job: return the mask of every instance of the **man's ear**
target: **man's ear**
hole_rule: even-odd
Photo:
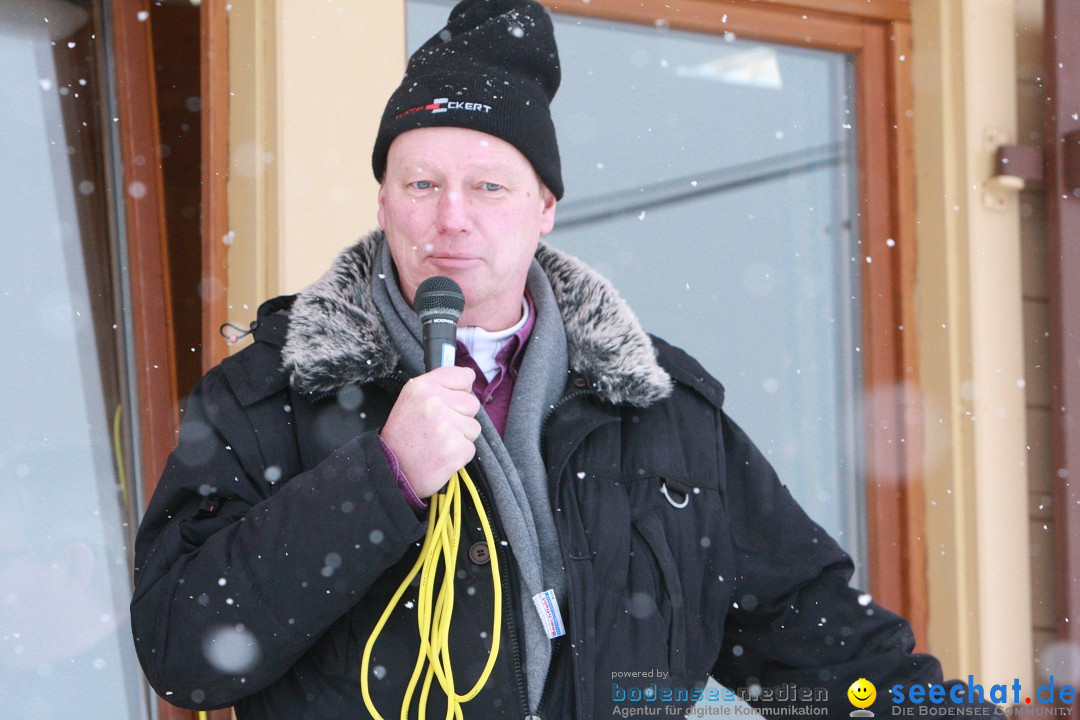
[[[557,201],[553,193],[542,183],[540,189],[541,200],[543,204],[542,208],[541,223],[541,235],[548,234],[553,228],[555,217],[555,212]]]
[[[386,226],[384,215],[385,215],[385,199],[384,195],[385,189],[385,184],[380,184],[379,191],[377,197],[377,220],[379,227],[385,230]]]

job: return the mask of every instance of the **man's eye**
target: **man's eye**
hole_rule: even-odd
[[[411,183],[413,187],[417,189],[422,190],[431,189],[432,185],[431,181],[423,180],[418,180]]]
[[[504,187],[499,184],[491,182],[485,182],[482,186],[485,191],[494,192],[502,189]]]

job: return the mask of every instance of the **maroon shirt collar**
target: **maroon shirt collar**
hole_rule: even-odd
[[[523,326],[512,336],[495,357],[499,370],[490,382],[489,382],[462,342],[457,342],[457,352],[456,365],[473,369],[476,375],[473,385],[473,392],[481,402],[500,435],[504,433],[514,383],[522,361],[526,344],[534,326],[536,317],[535,306],[527,289],[524,295],[527,307],[528,317]]]

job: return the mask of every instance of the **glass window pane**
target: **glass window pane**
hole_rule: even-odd
[[[32,2],[0,2],[0,103],[7,109],[0,118],[0,312],[4,414],[0,418],[0,482],[5,502],[0,506],[0,688],[6,718],[147,718],[147,706],[133,649],[127,612],[131,591],[128,540],[131,493],[124,470],[122,346],[111,257],[99,55],[101,51],[91,3],[36,0]]]
[[[613,281],[649,330],[686,349],[726,385],[728,411],[753,437],[801,504],[857,558],[857,583],[865,586],[864,512],[862,508],[862,439],[858,220],[854,198],[856,171],[852,60],[849,56],[742,39],[554,14],[564,82],[551,108],[558,128],[566,194],[558,207],[550,243],[582,258]],[[452,3],[435,0],[409,0],[408,22],[410,52],[443,25]]]

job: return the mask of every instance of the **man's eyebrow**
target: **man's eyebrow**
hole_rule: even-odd
[[[472,166],[472,170],[477,170],[481,172],[485,172],[502,171],[506,172],[510,171],[510,166],[504,163],[483,163]]]
[[[407,172],[428,172],[434,168],[428,163],[413,160],[406,158],[399,165]]]
[[[489,162],[469,166],[466,170],[474,174],[496,174],[508,175],[513,173],[513,166],[507,163]],[[421,173],[440,172],[441,168],[429,162],[405,157],[400,164],[404,171],[410,173]]]

